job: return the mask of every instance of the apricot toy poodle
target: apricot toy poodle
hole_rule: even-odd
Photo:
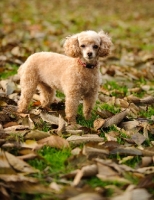
[[[41,106],[44,107],[48,106],[53,101],[55,92],[57,90],[62,91],[65,95],[65,109],[66,119],[71,123],[75,123],[79,101],[83,98],[83,112],[85,119],[89,119],[91,115],[91,111],[94,105],[96,100],[100,82],[99,73],[99,69],[98,58],[107,56],[109,54],[111,45],[112,43],[110,37],[102,31],[97,33],[94,31],[88,30],[74,35],[67,38],[64,44],[65,55],[60,54],[51,52],[43,52],[35,53],[27,58],[24,64],[20,66],[18,72],[20,76],[21,94],[20,99],[18,103],[18,112],[25,112],[37,87],[41,95],[40,96]]]

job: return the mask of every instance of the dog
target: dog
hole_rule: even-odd
[[[41,52],[35,53],[28,57],[24,64],[20,66],[18,72],[20,76],[21,94],[20,99],[18,103],[18,112],[25,112],[37,87],[41,95],[40,96],[41,106],[44,107],[49,106],[53,101],[56,90],[62,91],[65,95],[65,110],[66,118],[69,123],[73,123],[76,122],[76,118],[79,101],[83,98],[83,112],[85,119],[89,119],[91,116],[91,112],[94,105],[96,101],[99,87],[100,83],[99,72],[99,63],[98,61],[99,57],[105,57],[110,53],[110,49],[112,44],[111,39],[104,31],[97,32],[89,30],[67,37],[64,43],[64,50],[66,55],[50,52]]]

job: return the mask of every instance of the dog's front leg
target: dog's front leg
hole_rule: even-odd
[[[70,94],[66,95],[65,104],[65,110],[66,118],[69,124],[70,123],[76,123],[76,119],[77,111],[79,103],[79,101],[80,99],[78,94],[76,92],[74,95]]]
[[[83,113],[86,120],[90,119],[91,117],[91,113],[92,109],[95,104],[97,96],[97,93],[93,94],[88,94],[84,96],[83,101]]]

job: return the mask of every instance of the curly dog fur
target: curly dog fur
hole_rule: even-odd
[[[109,36],[102,31],[97,33],[94,31],[84,31],[74,35],[67,38],[64,44],[64,49],[67,56],[61,54],[50,52],[44,52],[34,53],[33,55],[29,56],[25,63],[19,68],[18,72],[20,76],[21,94],[20,99],[18,103],[18,112],[25,112],[31,99],[37,88],[38,88],[40,92],[41,106],[44,107],[48,106],[53,100],[55,92],[55,90],[61,90],[65,95],[65,109],[66,117],[69,122],[75,122],[76,120],[77,110],[80,100],[83,99],[83,113],[85,118],[89,120],[92,107],[94,106],[97,96],[99,85],[99,71],[98,58],[107,56],[109,54],[111,45],[111,40]]]

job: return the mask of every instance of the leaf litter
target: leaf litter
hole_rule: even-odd
[[[40,99],[37,92],[34,96],[30,109],[29,114],[20,115],[16,111],[20,93],[19,76],[10,76],[0,81],[0,187],[0,195],[2,199],[9,199],[19,197],[20,193],[35,194],[41,194],[48,195],[49,199],[59,199],[78,200],[82,199],[95,200],[99,199],[114,200],[135,200],[139,197],[144,200],[153,199],[154,195],[152,191],[154,186],[153,176],[154,170],[154,85],[153,50],[149,51],[145,50],[152,42],[153,29],[149,28],[148,24],[152,27],[149,8],[148,17],[148,23],[143,22],[143,16],[136,9],[132,16],[132,23],[123,23],[121,19],[110,22],[110,24],[105,26],[106,30],[111,32],[114,42],[113,53],[105,60],[100,60],[102,85],[101,85],[98,98],[99,103],[94,111],[96,116],[93,122],[93,127],[88,127],[84,124],[78,124],[74,126],[69,126],[64,118],[63,103],[64,96],[61,101],[56,98],[51,108],[44,110],[40,108]],[[62,16],[58,21],[51,24],[48,20],[41,19],[35,14],[34,25],[28,19],[24,25],[26,32],[21,31],[22,23],[13,23],[14,18],[9,16],[9,14],[3,14],[4,29],[0,31],[1,42],[0,61],[0,73],[11,72],[13,68],[13,65],[18,66],[24,62],[28,55],[36,51],[51,50],[58,52],[62,52],[62,48],[59,44],[59,40],[71,32],[70,27],[74,28],[79,22],[75,20],[75,15],[81,15],[76,8],[80,1],[73,2],[70,8],[75,8],[74,16],[70,16],[64,21]],[[40,162],[45,158],[38,153],[45,146],[62,150],[65,148],[71,149],[71,155],[66,161],[66,165],[72,166],[69,172],[59,172],[57,180],[55,174],[48,172],[49,167],[47,162],[43,170],[37,169],[27,162],[36,159]],[[133,22],[136,27],[136,20],[138,20],[140,25],[145,28],[146,36],[138,34],[138,30],[133,30]],[[95,20],[89,16],[89,21],[80,29],[85,29],[90,28],[88,24],[99,22],[101,19]],[[45,8],[42,5],[41,12],[47,17],[47,10],[50,8],[44,4]],[[87,182],[93,179],[99,184],[92,188]],[[97,12],[99,15],[98,6],[92,0],[89,10],[97,7]],[[149,6],[153,7],[150,2],[139,9],[145,9]],[[10,5],[10,16],[13,9],[15,3]],[[127,7],[133,9],[134,2]],[[125,5],[121,3],[122,9],[118,8],[120,13]],[[124,31],[126,35],[125,38],[121,35]],[[112,194],[109,197],[108,193],[110,190]],[[116,12],[111,9],[110,14]],[[105,1],[106,7],[110,4]],[[127,18],[128,12],[123,15]],[[105,22],[102,16],[101,23]],[[20,6],[25,7],[26,2]],[[82,13],[85,18],[87,14]],[[62,8],[66,6],[62,3]],[[143,49],[141,43],[145,45]],[[4,3],[8,4],[8,0]],[[49,34],[51,38],[47,38]]]

